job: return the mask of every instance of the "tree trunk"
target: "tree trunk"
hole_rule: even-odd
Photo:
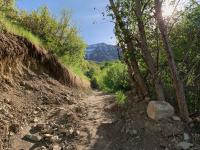
[[[151,74],[153,79],[157,96],[158,100],[164,101],[165,99],[164,92],[161,81],[158,75],[155,63],[152,56],[147,43],[146,35],[144,25],[142,18],[142,13],[141,9],[142,9],[141,5],[140,0],[136,0],[135,3],[136,4],[135,9],[135,13],[137,20],[140,37],[140,39],[139,46],[140,44],[142,54],[144,58],[145,63],[146,63]]]
[[[155,0],[155,8],[156,14],[155,12],[155,17],[157,21],[159,29],[161,33],[162,38],[165,50],[167,57],[169,67],[173,81],[173,83],[176,93],[176,95],[179,107],[181,117],[186,121],[189,121],[189,115],[186,101],[183,84],[179,77],[179,73],[178,73],[174,58],[173,52],[170,45],[168,36],[167,31],[162,14],[161,8],[162,6],[162,2],[159,0]]]
[[[148,97],[148,92],[147,87],[141,74],[139,68],[138,64],[134,55],[131,56],[133,57],[129,60],[125,58],[127,60],[125,60],[128,65],[129,63],[130,68],[132,71],[132,72],[131,76],[135,78],[134,79],[139,87],[139,89],[140,91],[137,90],[139,95],[143,95],[142,96],[144,99],[147,95]],[[131,45],[127,45],[127,47],[128,51],[130,51],[134,49],[130,47],[132,46]],[[125,49],[125,47],[123,51],[127,51]]]
[[[120,16],[118,13],[117,9],[113,1],[114,0],[109,0],[111,5],[111,7],[113,11],[116,18],[116,22],[120,29],[122,33],[124,38],[124,42],[126,43],[128,51],[133,51],[135,50],[131,40],[131,36],[129,32],[125,27],[125,25]],[[132,59],[130,64],[126,64],[129,65],[133,68],[130,69],[133,71],[133,75],[136,82],[139,87],[139,89],[140,89],[143,96],[144,97],[146,97],[148,94],[147,86],[146,85],[143,78],[142,77],[141,73],[140,72],[139,67],[135,58],[135,56],[132,56],[133,59]],[[128,61],[127,59],[127,63],[129,63]],[[125,48],[124,49],[125,51]]]
[[[138,86],[138,82],[136,82],[134,73],[134,69],[133,69],[131,64],[130,61],[126,60],[125,61],[128,67],[128,73],[131,79],[131,84],[136,86],[133,87],[135,87],[137,95],[138,95],[140,99],[144,99],[146,95],[147,96],[149,94],[145,92],[147,92],[148,91],[145,91],[141,90],[139,84]],[[143,94],[145,93],[146,93],[147,94]]]

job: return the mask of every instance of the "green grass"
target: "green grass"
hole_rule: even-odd
[[[31,33],[31,32],[26,30],[22,27],[21,26],[14,23],[13,23],[4,17],[1,17],[0,19],[0,23],[4,28],[6,31],[16,35],[21,36],[26,38],[33,43],[38,46],[42,46],[43,45],[41,40],[36,36]]]
[[[73,66],[68,66],[71,71],[78,76],[83,79],[88,80],[90,79],[86,77],[80,67],[75,65],[71,65]]]

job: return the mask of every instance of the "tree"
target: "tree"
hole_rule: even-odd
[[[181,117],[187,121],[189,120],[189,115],[186,101],[185,97],[185,93],[184,90],[183,85],[179,77],[179,76],[176,65],[174,58],[173,52],[170,45],[169,40],[167,33],[167,28],[166,28],[162,14],[162,9],[161,11],[162,5],[162,1],[158,0],[155,0],[155,17],[158,24],[159,29],[161,34],[164,46],[165,51],[167,56],[168,64],[171,74],[173,80],[173,84],[176,91],[176,95],[179,107]]]
[[[140,41],[138,43],[140,46],[144,59],[144,60],[146,63],[152,76],[154,82],[155,88],[157,94],[158,100],[162,100],[163,101],[165,100],[164,91],[162,85],[162,83],[157,73],[157,71],[155,63],[151,54],[148,46],[147,41],[145,30],[144,23],[142,19],[143,18],[143,14],[141,2],[143,1],[139,0],[135,0],[135,8],[134,10],[137,22],[137,24],[139,31],[139,39]],[[143,7],[145,7],[144,5]]]
[[[113,12],[116,19],[116,31],[119,31],[115,34],[119,33],[119,41],[122,49],[125,54],[127,48],[128,53],[135,50],[133,42],[131,38],[130,32],[129,31],[126,27],[126,26],[121,17],[118,10],[113,1],[114,0],[110,0],[110,2],[111,8]],[[131,78],[133,74],[133,76],[135,81],[139,87],[144,98],[145,97],[149,94],[148,93],[147,87],[140,73],[140,71],[133,51],[132,59],[130,60],[129,58],[125,58],[125,61],[129,67],[129,73],[129,74]],[[121,36],[124,36],[122,37],[124,38],[120,37]],[[130,73],[131,70],[132,73]],[[121,40],[122,39],[124,40]]]
[[[151,73],[154,83],[155,89],[157,96],[158,100],[165,100],[165,98],[161,80],[159,77],[154,60],[151,54],[149,47],[147,43],[146,35],[144,25],[144,23],[142,19],[143,16],[141,2],[138,0],[134,1],[130,1],[132,2],[126,0],[122,1],[117,1],[117,6],[121,6],[121,8],[120,9],[116,7],[114,1],[110,0],[111,7],[113,11],[116,18],[116,22],[123,33],[123,38],[126,44],[127,48],[131,51],[133,51],[137,47],[139,48],[141,53],[150,73]],[[138,29],[134,28],[137,26],[139,30],[137,33],[133,33]],[[123,18],[119,15],[122,14],[127,17]],[[136,62],[132,63],[133,64],[137,64],[137,60]],[[135,13],[130,12],[130,10],[134,12]],[[132,54],[132,56],[135,60],[134,56]],[[134,80],[138,81],[138,78]],[[136,15],[136,20],[135,18]]]

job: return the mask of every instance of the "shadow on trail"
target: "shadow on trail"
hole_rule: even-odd
[[[98,129],[97,134],[99,137],[93,147],[91,147],[91,150],[120,150],[119,148],[120,146],[119,139],[120,141],[119,136],[120,138],[119,134],[121,126],[117,126],[120,125],[116,122],[114,123],[110,123],[102,124]]]

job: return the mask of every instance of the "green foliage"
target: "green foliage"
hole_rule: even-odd
[[[109,92],[115,92],[120,90],[125,91],[130,89],[128,73],[127,72],[127,66],[119,61],[115,61],[117,62],[106,62],[102,64],[101,64],[97,67],[98,66],[92,67],[90,67],[86,74],[91,80],[93,87],[102,89],[103,90]]]
[[[20,12],[18,17],[17,19],[18,23],[25,27],[28,30],[37,35],[42,39],[45,46],[48,49],[57,55],[65,64],[70,65],[75,65],[80,62],[84,60],[83,59],[85,55],[84,51],[86,47],[86,45],[82,39],[78,34],[76,27],[71,25],[70,20],[70,13],[66,10],[63,11],[61,17],[60,21],[58,21],[54,18],[53,17],[47,7],[42,7],[35,11],[34,11],[29,14],[24,11]]]
[[[72,68],[73,72],[77,73],[79,75],[84,76],[82,69],[83,64],[84,66],[84,61],[86,44],[78,34],[78,32],[75,26],[71,24],[70,20],[71,20],[69,11],[65,10],[62,13],[59,21],[53,17],[47,7],[42,7],[29,13],[25,11],[17,10],[14,5],[16,1],[12,0],[0,0],[0,16],[1,14],[0,23],[0,29],[9,32],[25,37],[37,45],[44,47],[53,53],[66,65],[71,68]]]
[[[200,110],[200,57],[200,52],[199,54],[200,48],[200,6],[197,6],[185,12],[184,16],[181,19],[175,26],[171,32],[171,34],[170,38],[176,58],[176,63],[177,61],[178,65],[183,82],[184,81],[186,97],[187,99],[189,110],[191,112],[199,112]]]
[[[18,35],[26,38],[32,42],[33,43],[39,46],[43,45],[42,44],[41,40],[36,36],[34,35],[30,32],[26,30],[22,27],[19,25],[17,25],[13,23],[4,17],[2,16],[0,19],[0,26],[2,30],[2,32],[5,31],[12,33],[16,35]]]
[[[116,99],[116,103],[119,105],[121,105],[125,104],[127,97],[125,95],[122,91],[117,91],[115,94]]]

